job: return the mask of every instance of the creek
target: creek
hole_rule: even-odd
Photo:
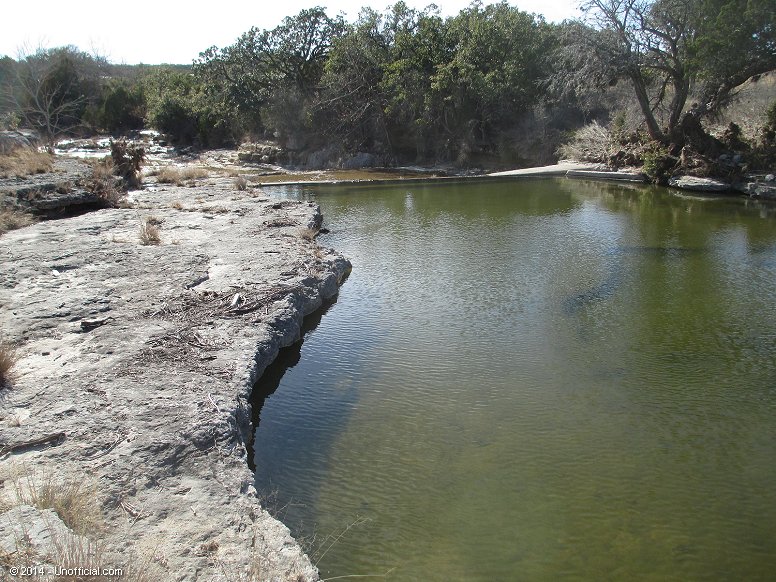
[[[260,492],[276,491],[275,508],[296,537],[308,542],[322,577],[382,574],[390,570],[389,580],[621,580],[772,579],[776,547],[776,207],[737,198],[679,197],[662,188],[554,179],[265,188],[271,195],[313,199],[321,205],[329,232],[319,239],[351,259],[354,268],[334,304],[309,319],[303,342],[286,350],[256,386],[255,482]]]

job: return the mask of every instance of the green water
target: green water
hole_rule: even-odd
[[[471,184],[276,189],[275,195],[315,196],[332,232],[320,239],[352,259],[353,271],[334,305],[310,323],[311,331],[257,387],[261,409],[256,439],[257,488],[277,491],[279,515],[308,546],[324,577],[386,573],[389,580],[772,580],[776,571],[776,215],[773,208],[738,199],[705,200],[672,196],[669,191],[557,179]],[[351,522],[365,520],[331,543]]]

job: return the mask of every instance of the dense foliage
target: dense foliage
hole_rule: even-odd
[[[353,24],[329,15],[320,7],[303,10],[269,31],[253,27],[228,46],[207,48],[191,66],[116,66],[68,47],[35,53],[17,61],[0,59],[0,87],[6,98],[0,107],[0,122],[6,125],[20,124],[39,129],[50,141],[63,134],[103,130],[118,133],[151,125],[180,143],[209,147],[234,144],[246,138],[276,138],[291,151],[325,151],[332,160],[343,153],[367,152],[386,163],[403,161],[477,163],[546,162],[567,131],[597,117],[603,124],[624,116],[623,94],[612,89],[619,80],[627,80],[648,136],[668,147],[703,135],[699,120],[722,109],[738,86],[751,77],[776,68],[773,1],[769,0],[586,0],[586,20],[550,24],[503,1],[486,6],[477,0],[454,17],[442,18],[434,6],[416,11],[400,1],[382,13],[365,8]]]

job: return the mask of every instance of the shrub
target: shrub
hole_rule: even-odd
[[[18,359],[16,349],[11,344],[4,341],[0,341],[0,389],[9,386],[13,376],[13,369]]]
[[[744,140],[743,133],[740,126],[733,122],[730,122],[728,126],[724,131],[721,137],[721,141],[728,149],[736,151],[745,151],[749,149],[749,144]]]
[[[118,178],[114,175],[115,167],[111,159],[105,159],[92,162],[92,173],[87,186],[89,190],[97,195],[102,203],[107,207],[114,208],[119,206],[124,194],[117,183]]]
[[[671,156],[667,148],[657,143],[652,143],[643,154],[643,171],[654,183],[661,184],[666,184],[670,176],[670,172],[676,165],[677,159]]]
[[[774,101],[767,111],[765,124],[759,130],[756,142],[750,157],[752,167],[760,169],[770,171],[776,166],[776,101]]]
[[[125,82],[109,83],[103,90],[103,95],[99,115],[100,125],[111,132],[125,131],[132,129],[139,129],[143,127],[147,106],[142,85],[128,86]]]
[[[157,129],[170,136],[173,141],[177,143],[190,144],[194,142],[198,132],[198,116],[189,103],[178,97],[166,96],[161,100],[150,114],[151,124]]]
[[[140,172],[142,165],[145,160],[145,149],[141,146],[127,142],[124,138],[117,140],[111,140],[110,144],[111,150],[111,157],[114,165],[119,176],[123,178],[128,187],[138,188],[141,184],[140,179]]]

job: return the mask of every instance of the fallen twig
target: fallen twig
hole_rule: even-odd
[[[302,289],[302,285],[296,285],[279,289],[265,295],[254,301],[242,303],[232,308],[229,308],[224,311],[224,315],[239,315],[251,312],[262,307],[268,306],[272,302],[280,299],[291,293]]]
[[[65,432],[58,432],[46,436],[18,443],[8,445],[0,449],[0,456],[4,456],[10,453],[29,448],[43,444],[52,443],[57,444],[66,437]]]

